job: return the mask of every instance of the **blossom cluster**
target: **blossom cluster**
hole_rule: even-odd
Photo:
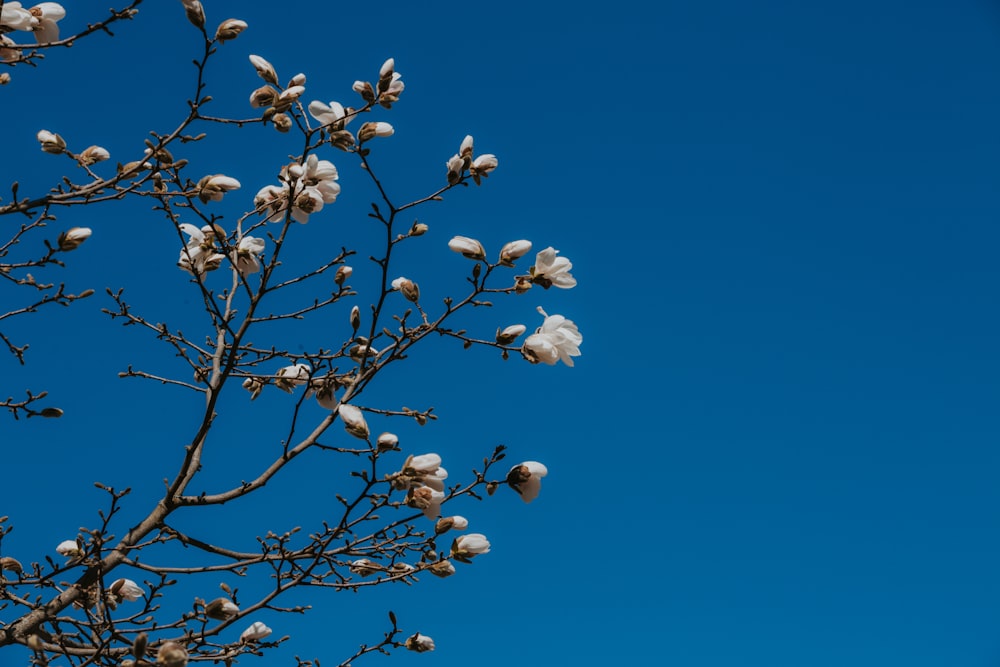
[[[341,190],[340,186],[337,182],[338,172],[335,166],[329,160],[321,160],[314,154],[310,154],[302,164],[295,163],[287,165],[281,169],[278,185],[267,185],[260,189],[254,198],[254,204],[258,212],[267,215],[267,222],[275,222],[284,220],[287,213],[294,220],[303,224],[308,223],[311,215],[320,211],[325,205],[335,201]]]
[[[178,226],[180,230],[189,236],[188,240],[180,252],[178,267],[193,275],[198,276],[219,268],[228,255],[222,253],[218,242],[226,238],[225,232],[217,225],[207,225],[200,228],[191,224],[183,223]],[[261,269],[260,256],[265,248],[265,240],[251,236],[242,236],[229,251],[228,257],[239,273],[245,277]]]
[[[23,7],[21,2],[13,1],[3,2],[0,11],[0,33],[11,31],[32,32],[36,43],[41,44],[56,42],[59,38],[59,31],[58,22],[66,16],[66,12],[63,6],[55,2],[43,2],[28,8]],[[0,53],[0,61],[9,62],[19,59],[19,51],[15,49],[2,49]],[[1,36],[0,45],[13,46],[14,42],[5,36]]]

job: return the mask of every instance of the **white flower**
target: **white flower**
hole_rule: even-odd
[[[311,372],[311,367],[303,362],[278,369],[276,372],[275,386],[284,391],[291,393],[295,387],[305,384],[308,380]]]
[[[466,135],[466,136],[461,143],[460,147],[459,156],[463,158],[467,158],[471,159],[473,152],[474,140],[471,135]]]
[[[224,21],[219,25],[215,34],[215,39],[221,43],[234,39],[244,30],[249,26],[246,22],[238,19],[229,19]]]
[[[440,516],[441,505],[445,498],[444,492],[429,486],[419,486],[409,490],[407,495],[406,504],[411,507],[421,510],[428,519],[435,520]]]
[[[511,468],[507,476],[507,482],[521,497],[525,502],[530,502],[538,496],[541,486],[541,478],[547,476],[547,467],[537,461],[527,461]]]
[[[256,621],[240,634],[240,640],[243,642],[257,641],[265,638],[272,634],[272,629],[260,621]]]
[[[366,142],[375,137],[387,137],[394,134],[394,129],[392,125],[386,122],[365,122],[358,131],[358,142],[362,143]]]
[[[474,160],[469,168],[471,176],[478,186],[480,183],[480,179],[484,178],[498,166],[498,160],[494,154],[483,154]]]
[[[531,268],[532,282],[539,284],[545,289],[554,286],[565,289],[573,287],[578,283],[569,272],[572,267],[570,260],[564,257],[556,257],[558,251],[551,247],[537,253],[535,265]]]
[[[350,434],[361,439],[367,439],[369,434],[369,428],[364,418],[362,410],[353,405],[341,403],[338,410],[338,413],[345,426],[345,430]]]
[[[284,212],[287,207],[287,203],[289,190],[287,185],[282,186],[268,185],[260,189],[254,197],[254,206],[263,214],[268,213],[267,222],[276,222],[284,219]]]
[[[466,166],[464,158],[457,154],[455,154],[446,162],[447,174],[447,182],[453,184],[458,182],[461,178],[464,172]]]
[[[455,515],[450,517],[445,517],[438,520],[435,527],[435,533],[439,535],[453,529],[456,530],[465,530],[468,526],[468,520],[464,517],[459,515]]]
[[[249,60],[256,70],[259,76],[268,83],[278,86],[279,85],[276,72],[273,66],[265,59],[256,55],[250,55]]]
[[[404,466],[404,470],[408,468],[419,474],[432,474],[436,472],[442,463],[441,457],[435,453],[429,453],[427,454],[411,457]]]
[[[466,258],[477,260],[482,260],[485,256],[485,251],[481,243],[477,240],[468,237],[460,236],[455,236],[448,243],[449,248],[455,252],[462,254]]]
[[[221,201],[225,192],[238,189],[242,186],[239,181],[233,178],[221,174],[219,175],[211,175],[203,177],[198,184],[198,197],[204,203],[211,201]]]
[[[93,145],[84,150],[78,157],[81,164],[89,166],[98,162],[104,161],[110,159],[110,154],[104,147]]]
[[[231,253],[230,258],[240,274],[244,277],[248,275],[259,271],[261,267],[259,256],[265,249],[265,240],[251,236],[245,236],[239,242],[236,250]]]
[[[77,541],[75,540],[64,540],[55,548],[56,552],[68,558],[74,558],[84,555]]]
[[[38,19],[28,10],[23,8],[20,2],[11,1],[5,2],[0,10],[0,26],[6,27],[12,30],[31,31],[34,27],[38,25]]]
[[[135,601],[144,596],[144,592],[142,588],[132,580],[122,578],[114,581],[111,585],[108,590],[115,597],[127,601]]]
[[[43,2],[29,9],[32,16],[37,19],[37,24],[32,28],[35,33],[35,37],[38,43],[48,43],[57,41],[59,37],[59,30],[57,22],[66,16],[66,10],[59,4],[54,2]]]
[[[511,325],[501,330],[498,329],[495,340],[499,344],[504,345],[508,345],[515,340],[526,331],[526,326],[519,324]]]
[[[428,636],[417,633],[407,638],[405,642],[405,647],[410,650],[420,653],[435,650],[435,645],[433,639]]]
[[[322,126],[326,126],[332,131],[338,131],[343,129],[353,118],[353,116],[348,117],[348,112],[342,105],[335,101],[332,101],[327,104],[320,101],[311,101],[308,106],[308,111]]]
[[[517,240],[505,244],[501,250],[499,262],[507,266],[512,266],[514,260],[518,259],[531,250],[532,246],[531,241],[525,240]]]
[[[57,244],[60,250],[65,252],[73,250],[77,248],[92,235],[92,229],[85,227],[74,227],[62,233],[58,236]]]
[[[202,274],[219,268],[226,256],[217,252],[214,244],[216,229],[209,225],[200,228],[187,223],[179,225],[180,230],[189,235],[189,240],[180,253],[178,264],[180,268],[193,275]]]
[[[66,147],[66,143],[60,135],[43,129],[36,134],[37,139],[41,145],[41,151],[52,154],[60,154],[64,152]]]
[[[451,549],[452,556],[458,560],[469,563],[469,559],[476,555],[488,553],[491,545],[483,534],[475,533],[470,533],[456,538],[453,543]]]
[[[574,323],[560,315],[548,316],[542,308],[537,309],[545,318],[542,326],[533,334],[526,339],[522,347],[522,355],[531,363],[543,363],[554,366],[560,359],[568,366],[573,367],[573,362],[571,357],[580,356],[579,346],[582,342],[583,338]]]

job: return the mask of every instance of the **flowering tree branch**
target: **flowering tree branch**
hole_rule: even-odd
[[[374,82],[356,81],[352,88],[361,100],[357,109],[334,102],[302,102],[307,77],[299,73],[282,86],[272,63],[254,54],[248,59],[265,84],[250,94],[250,105],[261,114],[254,119],[205,116],[200,109],[209,102],[207,66],[219,46],[236,38],[248,25],[235,18],[223,22],[211,33],[200,1],[181,0],[188,20],[205,38],[187,115],[173,131],[147,140],[144,155],[103,178],[90,166],[109,157],[100,146],[72,154],[61,136],[44,130],[37,135],[44,152],[68,156],[93,180],[81,186],[67,180],[42,197],[18,199],[0,209],[0,214],[35,216],[0,253],[51,219],[55,206],[83,206],[126,197],[148,197],[161,221],[163,241],[179,251],[176,269],[187,273],[199,306],[171,324],[126,302],[124,289],[106,289],[115,306],[104,310],[110,320],[150,333],[172,351],[178,368],[126,368],[119,377],[149,380],[204,396],[204,404],[192,415],[187,439],[155,505],[143,512],[129,502],[129,491],[98,485],[109,497],[97,523],[56,546],[59,557],[25,565],[11,556],[0,557],[0,650],[17,645],[31,650],[30,664],[47,665],[58,656],[75,666],[158,665],[176,667],[198,662],[232,664],[242,656],[263,654],[290,638],[275,639],[259,615],[305,613],[308,607],[282,601],[296,588],[357,592],[376,586],[418,583],[419,575],[452,576],[492,548],[464,516],[446,513],[459,498],[484,500],[506,486],[528,503],[537,497],[547,467],[532,460],[498,471],[507,449],[499,445],[461,482],[452,482],[437,453],[405,453],[394,432],[373,433],[368,420],[412,419],[422,426],[437,418],[432,409],[390,405],[369,390],[384,371],[439,337],[500,350],[505,361],[513,351],[530,363],[573,365],[583,339],[573,321],[538,310],[544,319],[532,335],[520,324],[497,327],[493,339],[455,327],[460,314],[479,313],[495,299],[524,295],[534,288],[573,288],[572,264],[550,247],[537,252],[528,270],[512,274],[534,246],[526,239],[505,244],[492,262],[480,241],[463,235],[423,252],[458,253],[470,262],[468,276],[456,280],[462,294],[428,304],[415,280],[397,274],[399,248],[427,243],[425,223],[402,223],[400,213],[441,200],[449,191],[483,184],[500,163],[494,154],[477,155],[470,135],[447,162],[442,184],[406,203],[395,203],[372,158],[395,130],[384,120],[351,123],[392,109],[406,88],[392,58],[384,62]],[[289,525],[257,536],[254,550],[183,527],[190,513],[246,503],[280,475],[294,476],[298,458],[307,453],[336,458],[345,477],[335,484],[337,509],[305,531],[289,507]],[[184,144],[205,139],[204,126],[240,132],[250,125],[263,125],[298,140],[297,153],[278,172],[278,182],[262,186],[228,229],[213,211],[238,199],[242,181],[211,169],[194,173]],[[357,160],[376,193],[369,216],[382,241],[368,252],[343,247],[332,258],[304,270],[293,260],[303,224],[319,224],[341,191],[338,168],[324,156],[341,152]],[[282,410],[288,425],[276,443],[241,482],[226,481],[206,454],[225,446],[233,393],[244,401],[261,400]],[[293,352],[283,342],[290,327],[328,311],[337,313],[343,340],[333,346]],[[373,652],[434,650],[434,640],[417,632],[405,637],[391,613],[391,627],[375,645],[364,645],[341,665]],[[99,242],[101,229],[71,228],[38,259],[10,265],[8,272],[60,263],[56,254]],[[93,293],[68,294],[61,286],[37,303],[4,315],[1,320],[50,302],[66,304]],[[367,255],[376,268],[373,279],[354,285],[349,259]],[[27,401],[0,404],[17,414],[49,416],[30,407],[45,394],[29,395]],[[249,590],[240,591],[222,578],[247,578]],[[204,595],[206,578],[219,586],[221,596]],[[22,276],[13,283],[51,291]],[[0,548],[11,527],[0,518]],[[24,350],[3,338],[19,360]]]

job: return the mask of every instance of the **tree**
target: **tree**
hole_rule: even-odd
[[[0,275],[20,304],[0,315],[0,321],[27,317],[52,304],[71,306],[95,291],[74,292],[46,277],[76,252],[87,252],[108,232],[99,225],[65,227],[54,241],[44,237],[66,210],[88,212],[127,199],[150,204],[177,255],[176,266],[150,266],[159,276],[186,271],[195,306],[178,321],[162,319],[155,305],[135,305],[123,288],[108,288],[107,318],[168,349],[172,365],[162,372],[136,362],[120,372],[123,381],[146,380],[192,395],[188,440],[163,472],[165,484],[151,511],[132,502],[132,490],[96,482],[108,499],[97,524],[63,540],[44,562],[22,562],[2,548],[17,518],[0,518],[0,648],[28,647],[31,664],[87,665],[233,663],[246,654],[262,654],[286,641],[256,618],[262,612],[304,613],[309,605],[284,602],[299,591],[321,589],[352,591],[417,581],[422,575],[450,576],[491,550],[488,538],[474,531],[475,522],[450,512],[450,503],[463,498],[485,499],[506,486],[528,503],[537,496],[547,468],[537,460],[505,465],[505,447],[497,444],[465,480],[454,484],[433,448],[409,444],[386,427],[391,421],[424,425],[438,418],[431,406],[408,407],[423,397],[397,381],[396,367],[436,339],[452,343],[450,348],[491,348],[506,361],[572,365],[583,339],[573,321],[538,308],[537,328],[488,320],[493,300],[575,286],[571,263],[550,246],[536,252],[531,241],[519,238],[489,251],[475,238],[456,234],[446,245],[427,246],[428,226],[411,213],[471,185],[484,186],[500,161],[466,136],[446,165],[439,188],[399,205],[374,158],[395,129],[382,118],[403,96],[404,80],[390,57],[371,80],[352,85],[356,107],[309,99],[303,73],[283,80],[265,56],[248,55],[263,84],[250,93],[251,117],[212,115],[210,62],[248,27],[242,20],[208,21],[200,1],[182,0],[188,20],[203,36],[203,49],[194,62],[194,90],[185,115],[168,131],[152,131],[143,148],[111,168],[111,152],[96,144],[83,149],[48,128],[37,132],[41,151],[71,160],[73,172],[46,193],[24,196],[15,181],[10,202],[0,204],[9,240],[0,249]],[[249,504],[277,479],[296,475],[294,463],[306,453],[331,458],[337,509],[315,524],[298,523],[301,508],[286,500],[291,528],[256,535],[256,549],[241,548],[184,530],[184,515]],[[341,193],[340,173],[331,158],[355,161],[375,193],[365,226],[370,245],[360,249],[343,245],[313,265],[300,241],[303,224],[321,224]],[[248,203],[242,185],[219,156],[200,150],[214,132],[257,132],[262,126],[283,136],[294,153]],[[21,46],[5,35],[3,58],[8,65],[42,65],[41,52],[102,31],[135,13],[139,0],[61,41],[57,23],[66,13],[56,2],[28,8],[9,1],[1,8],[4,30],[31,31],[40,43]],[[242,461],[237,474],[217,476],[217,452],[246,438],[264,437],[261,422],[279,419],[281,432],[267,458]],[[387,630],[340,664],[372,652],[433,650],[431,637],[410,630],[391,613]],[[416,279],[438,281],[440,255],[467,258],[464,293],[442,297],[429,298]],[[27,387],[26,398],[8,398],[3,404],[14,419],[63,416],[45,388]],[[27,345],[0,331],[14,360],[31,363]],[[412,273],[412,251],[427,259],[420,275]],[[292,335],[320,341],[296,348],[284,342]]]

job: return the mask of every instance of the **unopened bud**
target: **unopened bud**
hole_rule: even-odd
[[[495,493],[498,487],[499,486],[497,482],[491,481],[486,484],[486,490],[488,495],[491,496]]]
[[[514,289],[516,294],[522,294],[531,289],[533,284],[530,276],[520,276],[516,278]]]
[[[206,21],[203,7],[199,0],[181,0],[184,5],[186,15],[190,23],[199,29],[203,29]]]
[[[247,23],[241,20],[235,19],[228,19],[219,25],[215,34],[215,39],[221,43],[234,39],[244,30],[248,27]]]
[[[418,303],[420,294],[419,287],[415,282],[404,277],[400,277],[392,282],[392,287],[400,292],[409,302]]]
[[[265,59],[256,55],[250,55],[249,60],[256,70],[259,76],[268,83],[278,86],[278,80],[276,72],[273,66]]]
[[[428,225],[424,223],[415,222],[411,227],[409,234],[411,236],[421,236],[426,233],[429,229]]]
[[[427,568],[432,574],[442,578],[455,574],[456,570],[453,564],[448,560],[442,560],[434,563]]]
[[[65,412],[61,409],[56,407],[47,407],[42,410],[39,414],[45,418],[59,418],[63,416]]]
[[[144,657],[148,643],[148,635],[144,632],[140,632],[133,642],[132,653],[135,658],[140,660]]]
[[[188,652],[183,646],[175,642],[166,642],[160,648],[157,654],[157,665],[164,667],[185,667],[188,663]]]
[[[238,606],[230,600],[226,598],[217,598],[209,603],[205,609],[206,615],[210,618],[218,620],[228,620],[236,616],[240,611]]]
[[[359,143],[363,143],[375,137],[386,137],[394,134],[394,129],[391,124],[384,122],[367,122],[363,124],[358,132],[358,139]]]
[[[250,99],[250,103],[253,108],[262,108],[272,106],[275,102],[279,93],[277,90],[270,86],[265,85],[254,90],[251,94]]]
[[[455,236],[448,243],[449,248],[455,252],[462,254],[464,257],[475,260],[481,260],[485,258],[485,251],[482,245],[478,240],[462,236]]]
[[[513,266],[513,261],[521,257],[531,250],[532,246],[531,242],[527,240],[518,240],[507,243],[503,247],[500,254],[500,263],[506,266]]]
[[[394,450],[398,450],[398,435],[388,432],[380,434],[377,440],[377,448],[379,452]]]
[[[57,240],[57,244],[60,250],[64,252],[72,251],[77,248],[92,235],[92,229],[84,227],[74,227],[61,233]]]
[[[0,85],[6,85],[11,82],[11,77],[9,73],[5,72],[0,73]]]
[[[291,117],[284,113],[279,112],[273,115],[271,119],[275,129],[281,133],[285,133],[289,132],[293,125],[293,122]]]
[[[296,86],[303,86],[306,82],[306,75],[303,73],[298,73],[290,79],[287,87],[290,88]]]
[[[251,393],[251,400],[256,399],[262,391],[264,384],[262,380],[250,377],[252,378],[247,378],[243,381],[242,386],[244,389]]]
[[[375,92],[372,84],[366,81],[355,81],[352,87],[352,89],[360,95],[366,103],[373,103],[375,100]]]
[[[526,331],[526,326],[519,324],[506,327],[502,330],[498,329],[495,340],[499,344],[504,345],[508,345],[510,344]]]
[[[346,265],[338,267],[334,278],[336,285],[343,285],[347,279],[351,276],[353,272],[353,268]]]
[[[360,311],[359,307],[356,305],[352,307],[350,315],[350,323],[353,330],[357,331],[361,324]]]
[[[20,562],[11,557],[2,557],[0,560],[0,571],[5,570],[21,575],[23,572],[23,568]]]
[[[342,403],[338,409],[338,413],[344,425],[345,429],[349,434],[361,439],[367,439],[369,434],[369,429],[361,410],[355,406]]]
[[[87,148],[78,156],[78,161],[83,165],[88,166],[109,159],[110,155],[108,151],[102,147],[94,145]]]

